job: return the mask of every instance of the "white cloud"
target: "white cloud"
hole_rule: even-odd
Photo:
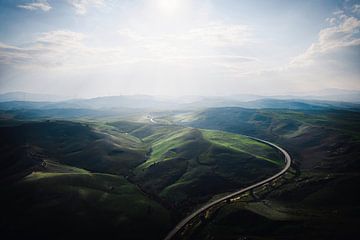
[[[0,63],[14,65],[19,67],[28,66],[47,67],[52,66],[56,66],[70,63],[74,63],[74,60],[84,56],[84,54],[88,53],[88,49],[82,43],[84,36],[83,34],[74,32],[61,30],[62,31],[54,31],[40,34],[35,41],[31,43],[26,47],[20,47],[8,45],[0,43]]]
[[[335,20],[331,18],[330,22],[334,23],[336,22],[338,23],[334,26],[326,28],[320,31],[318,37],[318,41],[314,43],[302,54],[293,59],[291,64],[298,65],[304,65],[311,64],[318,60],[323,56],[326,56],[327,54],[345,50],[346,48],[360,46],[360,37],[359,33],[360,29],[360,20],[353,16],[348,16],[342,13],[335,13]]]
[[[246,25],[232,24],[216,23],[215,23],[191,29],[186,32],[175,34],[165,34],[158,36],[154,37],[146,36],[130,29],[122,29],[118,31],[118,33],[131,39],[137,41],[154,41],[158,40],[177,41],[183,41],[187,43],[190,41],[194,41],[206,44],[210,46],[216,46],[243,45],[247,43],[251,40],[251,29]]]
[[[201,55],[199,56],[209,55],[209,52],[221,55],[222,53],[222,49],[228,49],[234,47],[238,48],[250,43],[252,35],[250,28],[245,25],[235,25],[220,23],[216,23],[190,29],[184,32],[168,34],[143,34],[130,29],[122,29],[118,31],[119,34],[122,39],[129,48],[144,50],[143,54],[150,54],[154,56],[186,56]]]
[[[329,17],[331,18],[326,18],[326,21],[331,25],[335,25],[337,23],[338,19],[334,17]]]
[[[58,30],[39,34],[33,41],[24,46],[17,46],[5,44],[0,42],[0,65],[6,64],[5,65],[17,68],[28,69],[63,69],[71,72],[71,69],[82,69],[86,68],[91,69],[95,67],[107,66],[123,64],[128,64],[145,61],[161,61],[161,59],[154,59],[146,57],[134,57],[125,52],[123,48],[117,47],[110,47],[106,48],[96,47],[90,47],[85,44],[86,35],[82,33],[65,30]]]
[[[348,88],[359,89],[359,76],[360,72],[359,68],[360,36],[360,19],[350,13],[345,13],[342,9],[333,13],[332,17],[326,19],[330,26],[319,31],[317,40],[313,43],[301,54],[293,58],[288,64],[283,67],[269,69],[260,71],[257,77],[258,81],[269,82],[285,88],[305,91],[308,89],[322,89],[324,86],[336,88]]]
[[[111,71],[118,69],[118,75],[122,71],[126,72],[136,66],[142,69],[151,69],[155,67],[165,73],[187,72],[187,74],[204,71],[215,74],[234,74],[239,75],[253,71],[259,66],[260,62],[257,58],[236,53],[229,54],[225,49],[232,46],[242,46],[249,41],[250,34],[247,27],[236,25],[213,24],[208,26],[191,29],[182,33],[176,34],[145,35],[126,29],[119,31],[119,42],[117,46],[109,47],[90,47],[86,43],[91,37],[81,33],[64,30],[53,31],[40,34],[31,42],[26,45],[19,46],[0,44],[0,63],[20,69],[36,69],[41,70],[62,69],[70,73],[77,69],[84,69],[84,72],[105,69]]]
[[[123,45],[122,47],[104,48],[95,48],[89,47],[84,44],[85,35],[81,33],[64,30],[58,30],[39,34],[35,40],[26,47],[13,46],[0,43],[0,62],[4,64],[9,64],[21,67],[27,66],[38,67],[63,67],[63,66],[75,68],[79,67],[108,65],[125,64],[132,64],[140,62],[156,62],[164,64],[179,65],[200,65],[202,64],[215,65],[232,71],[242,65],[259,61],[258,59],[245,56],[217,54],[209,55],[206,51],[202,52],[182,51],[180,48],[186,47],[188,43],[197,40],[188,37],[180,36],[165,36],[154,38],[141,36],[126,30],[120,31],[121,35],[125,35],[133,40],[129,45]],[[173,46],[180,38],[182,45]],[[133,49],[142,48],[141,55]]]
[[[352,12],[356,14],[360,14],[360,4],[355,4],[352,8]]]
[[[76,32],[64,30],[56,30],[58,31],[53,31],[40,34],[36,40],[37,44],[41,44],[43,47],[50,46],[60,46],[66,48],[71,48],[76,47],[81,48],[83,39],[85,38],[84,34]]]
[[[86,14],[88,9],[89,8],[93,6],[100,6],[104,5],[105,0],[68,0],[69,3],[74,7],[77,14],[82,15]]]
[[[250,42],[251,32],[248,26],[244,25],[228,25],[217,23],[218,24],[213,24],[203,27],[190,30],[189,32],[181,37],[185,40],[192,41],[197,41],[211,46],[217,47],[240,46]]]
[[[36,81],[41,88],[53,87],[55,82],[77,91],[77,86],[83,88],[93,83],[94,92],[103,85],[105,90],[140,91],[144,93],[161,91],[179,93],[193,90],[201,94],[208,90],[214,92],[228,93],[240,91],[271,91],[282,88],[286,91],[299,88],[308,89],[326,86],[347,88],[352,87],[359,89],[359,72],[354,65],[359,65],[359,18],[358,14],[359,6],[346,6],[326,19],[328,26],[314,35],[314,31],[321,20],[320,14],[314,14],[320,9],[311,9],[311,13],[299,11],[295,16],[287,16],[285,7],[282,16],[279,10],[252,13],[237,5],[216,3],[208,0],[202,1],[176,0],[173,6],[166,0],[127,1],[83,0],[61,0],[63,4],[56,4],[60,11],[52,13],[59,14],[64,10],[73,10],[73,14],[66,14],[63,19],[56,19],[45,24],[37,24],[40,18],[32,18],[25,34],[17,34],[4,38],[0,46],[0,75],[4,76],[0,82],[4,84],[15,80],[33,86]],[[81,28],[82,33],[63,30],[46,32],[29,39],[34,33],[53,29],[62,24],[72,30]],[[308,22],[302,19],[310,15],[314,26],[309,27]],[[42,9],[29,4],[24,8],[29,10]],[[99,7],[105,11],[90,14]],[[36,0],[27,0],[22,2],[42,3]],[[19,24],[14,20],[15,26],[8,26],[16,30]],[[74,13],[85,16],[73,19]],[[313,37],[317,38],[312,45],[308,41]],[[16,43],[8,42],[4,39],[15,39]],[[10,69],[6,78],[4,69]],[[50,0],[50,5],[55,4],[55,0]],[[90,23],[97,23],[93,28]],[[299,54],[300,47],[304,50]]]
[[[46,12],[53,8],[49,4],[46,0],[39,0],[37,1],[32,3],[28,3],[17,5],[17,7],[28,10],[32,11],[35,10],[41,10]]]

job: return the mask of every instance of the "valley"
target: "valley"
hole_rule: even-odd
[[[262,142],[244,135],[262,138],[285,147],[294,158],[290,171],[278,180],[238,195],[232,203],[224,204],[209,211],[209,218],[187,233],[189,239],[211,239],[216,238],[233,239],[240,235],[251,239],[266,238],[286,239],[291,235],[296,239],[309,238],[328,237],[329,226],[337,226],[352,236],[357,220],[356,207],[359,199],[353,190],[359,180],[357,155],[359,143],[358,124],[359,113],[342,110],[279,110],[232,108],[211,108],[200,111],[152,111],[152,121],[135,112],[129,117],[110,118],[104,117],[79,118],[38,120],[31,115],[24,119],[19,119],[14,115],[1,115],[1,185],[3,213],[1,228],[9,236],[19,237],[24,233],[29,236],[40,236],[45,239],[60,230],[59,237],[74,238],[84,234],[89,237],[102,236],[122,236],[126,238],[141,238],[146,235],[148,239],[163,239],[177,223],[204,205],[272,176],[284,167],[283,153]],[[241,215],[248,216],[248,224],[237,217]],[[250,222],[261,227],[255,229],[250,226]],[[66,231],[57,228],[60,224]],[[294,227],[300,230],[295,234]]]
[[[3,214],[2,230],[10,237],[21,237],[23,232],[28,236],[40,236],[45,239],[58,231],[59,224],[68,230],[59,232],[59,237],[75,238],[84,234],[94,237],[101,233],[118,235],[139,238],[145,234],[149,239],[158,239],[165,236],[175,223],[202,204],[210,200],[214,195],[234,191],[273,174],[281,167],[281,154],[267,145],[237,134],[186,127],[179,125],[166,125],[150,123],[120,121],[110,122],[81,122],[58,120],[23,122],[4,120],[0,129],[1,137],[1,183]],[[87,228],[95,230],[84,233]],[[142,234],[137,237],[132,232]]]

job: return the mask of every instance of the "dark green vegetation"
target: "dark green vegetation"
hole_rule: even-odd
[[[11,117],[1,121],[0,134],[0,169],[1,215],[0,230],[6,238],[28,238],[47,239],[80,238],[161,239],[186,212],[211,199],[213,195],[232,191],[277,172],[282,158],[277,151],[263,144],[235,134],[196,129],[175,125],[167,125],[120,121],[112,122],[37,121],[31,122],[14,121]]]
[[[274,110],[256,110],[237,108],[215,108],[203,112],[195,113],[188,115],[182,115],[175,120],[178,121],[185,118],[184,124],[202,128],[215,129],[265,138],[278,143],[284,146],[294,154],[302,168],[319,168],[324,169],[328,168],[332,171],[339,171],[342,169],[359,169],[360,163],[357,159],[360,149],[357,148],[360,138],[360,122],[359,124],[360,112],[337,110],[312,111]]]
[[[180,114],[167,117],[167,121],[175,121],[187,125],[204,128],[215,129],[261,137],[280,144],[286,148],[293,156],[295,161],[293,174],[288,174],[282,181],[251,197],[246,197],[235,203],[218,210],[208,223],[198,229],[192,239],[237,239],[241,236],[245,239],[352,239],[359,234],[360,214],[360,195],[358,191],[360,180],[360,113],[356,112],[339,110],[304,110],[300,111],[288,110],[256,110],[237,108],[215,108],[196,113]]]
[[[130,134],[139,138],[150,147],[147,161],[136,167],[134,174],[134,181],[140,184],[145,191],[158,196],[175,209],[182,211],[186,209],[194,209],[194,205],[208,201],[214,194],[234,191],[240,187],[271,175],[278,170],[282,157],[277,151],[264,144],[234,134],[203,130],[172,125],[151,124],[135,129],[130,129]],[[215,141],[215,137],[222,137],[227,136],[227,141]],[[112,126],[119,126],[116,122]]]
[[[25,237],[47,239],[52,238],[105,237],[123,236],[125,238],[140,238],[145,235],[150,239],[159,239],[170,228],[170,216],[168,210],[145,194],[135,185],[129,182],[126,178],[130,170],[145,160],[145,147],[139,140],[124,134],[112,135],[108,133],[100,133],[87,125],[70,122],[57,121],[55,122],[44,122],[28,123],[0,128],[1,137],[1,213],[1,231],[10,238]]]
[[[270,176],[281,168],[283,157],[275,150],[266,145],[242,136],[238,133],[266,139],[282,146],[290,152],[295,161],[292,170],[282,180],[248,194],[239,200],[217,210],[194,232],[193,239],[351,239],[359,234],[360,199],[357,190],[360,180],[360,113],[356,111],[335,110],[318,105],[299,110],[224,108],[214,108],[201,111],[181,111],[153,113],[156,123],[151,123],[145,112],[126,110],[109,112],[98,109],[39,109],[27,108],[0,111],[0,169],[1,215],[0,230],[7,239],[23,238],[52,239],[76,238],[127,239],[161,239],[181,219],[206,202]],[[296,104],[291,108],[301,108],[301,104]]]
[[[157,239],[166,232],[169,227],[170,219],[168,211],[159,204],[147,197],[135,186],[122,177],[113,175],[96,173],[84,173],[80,170],[76,172],[72,169],[68,172],[34,172],[12,186],[7,190],[10,194],[3,194],[6,210],[1,212],[6,216],[2,216],[8,237],[24,237],[49,239],[60,238],[74,238],[83,237],[112,238],[117,235],[126,238],[141,238],[145,234],[150,239]],[[63,166],[56,166],[65,170]]]

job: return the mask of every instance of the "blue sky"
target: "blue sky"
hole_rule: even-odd
[[[321,90],[325,88],[360,89],[359,69],[360,51],[360,1],[340,1],[322,0],[296,1],[262,0],[243,1],[233,0],[86,0],[1,0],[0,5],[0,92],[23,91],[81,97],[124,94],[183,95],[226,95],[248,93],[272,95]]]

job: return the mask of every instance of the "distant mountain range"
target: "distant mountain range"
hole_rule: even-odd
[[[50,102],[63,101],[67,99],[66,97],[59,96],[55,95],[45,94],[32,93],[22,92],[7,92],[9,93],[0,94],[0,102],[13,101],[43,101]]]
[[[171,110],[186,109],[194,109],[216,107],[233,107],[256,108],[262,108],[320,110],[325,108],[342,109],[360,109],[360,92],[352,91],[328,90],[318,94],[317,96],[275,96],[267,97],[255,95],[239,95],[219,97],[221,96],[211,97],[194,96],[174,97],[175,98],[143,95],[128,95],[99,97],[87,99],[74,99],[66,100],[57,96],[19,92],[8,93],[0,95],[0,110],[35,109],[45,110],[52,109],[84,109],[113,111],[131,109]],[[328,100],[330,99],[340,99],[338,100]],[[333,95],[325,95],[330,93]]]

